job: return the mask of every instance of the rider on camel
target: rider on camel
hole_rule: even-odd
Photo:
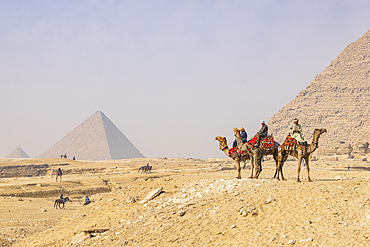
[[[260,143],[260,139],[263,137],[266,137],[268,134],[268,129],[267,125],[266,125],[264,120],[262,120],[261,122],[261,126],[262,125],[260,129],[257,133],[257,142],[255,146],[259,147]]]
[[[296,118],[295,117],[294,122],[289,128],[289,131],[291,136],[298,141],[298,143],[302,144],[307,145],[307,140],[306,142],[305,137],[303,133],[302,132],[302,127],[298,123],[299,120]]]
[[[242,141],[242,143],[246,143],[247,141],[247,134],[244,128],[242,127],[240,130],[240,134]],[[236,147],[237,145],[237,140],[234,140],[233,145],[233,147]]]

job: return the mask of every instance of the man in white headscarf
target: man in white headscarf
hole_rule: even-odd
[[[307,143],[305,139],[305,137],[303,133],[302,132],[302,128],[298,123],[299,120],[296,118],[295,117],[294,122],[289,128],[289,131],[292,137],[296,139],[299,143]]]

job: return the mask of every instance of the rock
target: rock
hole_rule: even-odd
[[[266,204],[269,204],[274,201],[275,201],[275,199],[270,197],[271,198],[269,198],[263,202]]]
[[[186,214],[187,210],[183,210],[178,212],[179,216],[184,216]]]
[[[42,212],[47,212],[47,210],[43,208],[40,208]]]
[[[127,196],[126,203],[126,204],[130,204],[135,203],[136,200],[132,197],[130,195],[128,198]]]
[[[295,241],[293,240],[289,240],[288,244],[290,245],[294,245],[295,243]]]
[[[275,241],[276,239],[276,237],[273,237],[273,239],[272,237],[270,241]]]
[[[311,238],[307,238],[309,239],[304,239],[300,240],[300,243],[304,243],[311,242],[314,240]]]
[[[143,200],[138,203],[141,203],[142,204],[147,202],[151,200],[157,196],[157,194],[158,196],[161,191],[162,193],[163,187],[161,187],[159,188],[154,190],[149,193]]]
[[[89,234],[85,234],[85,232],[81,232],[83,233],[78,234],[72,238],[72,240],[70,244],[73,245],[81,242],[91,237],[91,235]]]
[[[231,229],[236,228],[236,225],[232,225],[231,228]]]

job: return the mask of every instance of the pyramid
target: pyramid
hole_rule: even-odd
[[[101,111],[97,111],[82,123],[69,133],[53,146],[39,156],[38,158],[60,158],[62,155],[67,154],[67,158],[71,159],[74,155],[79,160],[101,160],[118,159],[141,158],[145,158],[140,152],[126,137]]]
[[[338,55],[324,71],[316,76],[313,81],[292,100],[274,115],[268,122],[269,133],[273,133],[276,140],[281,143],[283,142],[288,133],[289,126],[293,123],[293,119],[297,117],[308,142],[311,143],[312,138],[312,134],[315,128],[326,128],[328,132],[321,137],[319,141],[320,148],[330,148],[339,141],[351,144],[363,142],[370,142],[370,29],[360,38],[346,47],[342,53]]]
[[[6,156],[6,158],[30,158],[20,147],[18,148],[17,148],[11,153]]]

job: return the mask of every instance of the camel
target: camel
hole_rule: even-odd
[[[298,169],[297,182],[301,182],[299,177],[300,173],[302,160],[304,159],[306,165],[308,177],[308,181],[312,183],[312,181],[309,174],[309,157],[318,147],[318,142],[320,135],[327,132],[328,131],[324,128],[320,129],[315,129],[314,133],[313,134],[312,142],[307,148],[307,150],[302,150],[297,148],[292,150],[285,148],[287,147],[282,147],[282,149],[278,151],[279,159],[279,164],[278,168],[281,174],[282,179],[285,180],[283,176],[282,170],[284,163],[287,159],[289,155],[294,157],[298,159]],[[279,172],[277,175],[277,180],[279,180]]]
[[[247,153],[243,154],[238,153],[238,155],[234,157],[231,157],[230,153],[229,155],[229,151],[230,149],[228,147],[226,137],[217,136],[215,139],[215,140],[219,141],[220,146],[220,150],[221,150],[228,156],[234,159],[235,160],[238,173],[237,177],[235,178],[240,179],[241,179],[241,169],[240,162],[244,162],[244,165],[243,170],[246,166],[246,162],[247,160],[251,160],[251,174],[250,178],[253,178],[254,164],[253,159],[254,158]]]
[[[278,154],[277,149],[267,149],[256,147],[250,148],[244,143],[243,145],[240,134],[240,130],[238,128],[234,128],[234,131],[236,139],[238,144],[237,144],[240,150],[244,151],[248,151],[249,150],[252,155],[255,162],[255,166],[257,170],[255,176],[257,179],[262,171],[262,163],[261,161],[263,156],[272,155],[275,161],[276,165],[276,169],[275,174],[273,178],[275,178],[277,174],[278,170]],[[280,145],[277,143],[276,143],[276,144]]]

